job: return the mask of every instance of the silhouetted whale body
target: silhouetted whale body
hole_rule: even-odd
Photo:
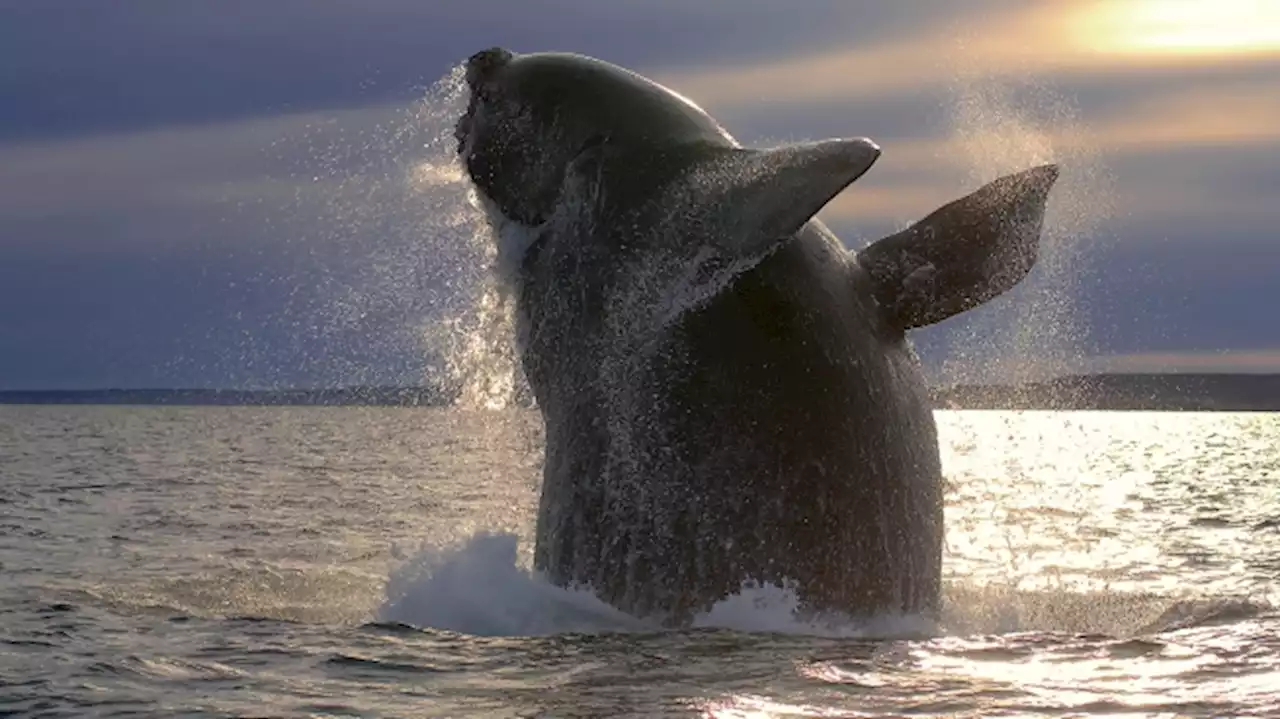
[[[904,332],[973,308],[1017,285],[1035,263],[1047,195],[1058,174],[1054,165],[1007,176],[937,210],[910,228],[850,254],[814,214],[876,161],[881,150],[867,139],[839,139],[761,150],[741,148],[712,118],[684,97],[627,70],[587,57],[561,53],[518,54],[491,48],[468,60],[469,107],[456,128],[460,156],[499,236],[499,250],[515,298],[518,350],[546,426],[545,463],[534,564],[558,585],[589,585],[601,598],[625,611],[679,625],[749,582],[794,585],[806,609],[861,615],[880,612],[934,612],[939,602],[944,503],[936,429],[924,379]]]

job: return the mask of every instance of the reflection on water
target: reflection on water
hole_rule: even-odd
[[[830,632],[780,619],[777,606],[732,606],[731,620],[680,633],[621,623],[584,597],[549,586],[527,572],[542,448],[537,413],[341,408],[0,408],[0,560],[6,581],[0,582],[0,713],[85,715],[111,711],[151,716],[199,712],[212,716],[1025,716],[1280,716],[1280,618],[1263,603],[1280,588],[1280,415],[1074,412],[940,412],[939,417],[947,491],[947,589],[942,632]],[[422,581],[397,582],[415,561],[434,573]],[[382,611],[398,591],[403,614]]]
[[[1272,580],[1280,567],[1274,544],[1258,542],[1258,531],[1280,519],[1280,427],[1272,415],[1096,412],[963,412],[942,414],[943,434],[954,439],[942,445],[949,483],[947,568],[952,575],[987,584],[1003,584],[1025,589],[1121,590],[1184,594],[1235,595]]]

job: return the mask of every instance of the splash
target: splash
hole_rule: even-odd
[[[526,394],[513,343],[511,308],[505,293],[490,282],[481,282],[472,303],[424,329],[424,336],[430,351],[442,358],[435,374],[445,377],[453,388],[454,407],[498,410],[511,406]]]
[[[444,284],[457,294],[440,321],[426,320],[422,330],[424,350],[442,359],[435,369],[457,387],[455,407],[502,409],[516,402],[523,378],[513,346],[511,308],[497,265],[502,260],[494,231],[479,203],[454,150],[453,123],[465,108],[465,70],[459,65],[418,103],[410,128],[423,128],[428,136],[426,156],[415,161],[409,175],[416,180],[415,194],[443,193],[451,208],[452,227],[461,230],[441,237],[441,243],[450,243],[455,258],[451,264],[452,278]]]
[[[442,548],[428,545],[391,574],[387,588],[387,598],[378,613],[380,620],[483,636],[522,636],[580,632],[643,630],[649,627],[605,604],[587,590],[557,588],[541,579],[537,574],[519,565],[517,558],[518,539],[515,534],[480,531],[459,546]]]
[[[841,614],[810,616],[801,611],[799,596],[794,585],[762,584],[747,583],[739,592],[720,601],[693,621],[693,627],[728,629],[742,632],[792,634],[838,638],[902,638],[934,635],[940,629],[936,621],[920,615],[885,614],[858,620]]]
[[[943,365],[942,374],[947,383],[982,382],[1020,383],[1066,373],[1080,366],[1088,330],[1079,303],[1089,280],[1086,251],[1096,242],[1099,226],[1113,214],[1111,177],[1081,128],[1077,110],[1066,98],[1043,86],[1031,82],[999,81],[968,71],[963,52],[953,60],[958,72],[951,85],[950,141],[967,176],[966,183],[976,185],[1031,166],[1053,162],[1061,165],[1061,176],[1051,194],[1044,225],[1039,261],[1031,276],[1006,299],[968,313]]]
[[[538,573],[522,565],[518,558],[518,539],[515,534],[478,531],[459,544],[443,547],[426,544],[390,574],[385,598],[377,614],[377,620],[483,636],[521,636],[597,632],[652,632],[664,629],[658,622],[634,618],[602,602],[587,588],[563,588],[552,585]],[[693,628],[838,637],[916,636],[929,631],[933,623],[919,617],[885,616],[862,622],[841,616],[801,617],[796,611],[800,602],[793,587],[749,584],[693,619]]]
[[[836,614],[813,617],[799,613],[799,599],[792,586],[747,584],[693,619],[692,628],[836,638],[897,639],[1043,631],[1102,634],[1119,637],[1148,635],[1216,622],[1245,620],[1274,610],[1268,602],[1229,597],[1178,599],[1152,594],[1099,591],[1022,591],[998,587],[979,587],[953,582],[946,586],[941,620],[912,615],[886,614],[860,620]],[[600,601],[588,588],[563,588],[552,585],[520,560],[516,534],[481,530],[452,546],[424,545],[391,573],[376,620],[480,636],[530,636],[559,634],[663,631],[661,624],[632,617]]]
[[[474,201],[473,190],[456,155],[452,127],[465,108],[464,72],[460,65],[426,89],[421,99],[371,127],[321,127],[302,139],[310,148],[294,214],[321,218],[306,240],[315,247],[308,272],[319,286],[311,293],[323,306],[311,313],[324,318],[317,327],[295,327],[298,332],[315,334],[333,349],[315,362],[341,362],[342,348],[361,342],[361,355],[403,360],[398,383],[430,386],[455,406],[470,408],[504,408],[516,402],[523,378],[511,349],[511,312],[495,276],[496,248],[490,225]],[[352,383],[369,383],[381,377],[366,367],[348,366],[333,371]]]

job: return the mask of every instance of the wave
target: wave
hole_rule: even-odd
[[[888,614],[861,620],[841,615],[801,616],[797,593],[790,587],[769,584],[744,586],[741,591],[720,601],[694,619],[693,628],[758,633],[800,634],[824,637],[874,639],[1038,631],[1135,636],[1183,629],[1202,624],[1245,620],[1272,611],[1268,603],[1245,598],[1179,598],[1117,592],[1018,591],[953,583],[947,589],[941,618]],[[392,572],[375,621],[482,636],[520,636],[612,632],[664,632],[662,624],[630,616],[601,601],[587,588],[560,588],[518,561],[519,538],[512,533],[479,531],[458,544],[445,547],[426,545]]]
[[[378,612],[378,621],[485,636],[520,636],[598,632],[649,632],[665,630],[659,622],[636,618],[601,601],[587,588],[561,588],[550,583],[539,573],[518,564],[518,538],[515,534],[480,531],[459,545],[445,548],[427,546],[390,574],[386,599]],[[917,632],[929,622],[919,617],[888,617],[869,622],[855,622],[842,617],[798,618],[798,596],[793,589],[769,584],[743,587],[742,591],[721,601],[693,621],[694,628],[730,629],[747,632],[798,633],[837,636],[894,635]]]

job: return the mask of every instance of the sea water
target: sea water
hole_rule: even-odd
[[[542,452],[536,412],[409,408],[9,407],[0,407],[0,713],[24,716],[1082,716],[1280,716],[1280,615],[1270,607],[1280,589],[1280,415],[1262,414],[939,411],[947,489],[946,606],[939,621],[899,615],[858,622],[798,620],[788,587],[750,587],[718,604],[687,631],[665,630],[607,607],[586,590],[551,587],[529,568]]]

